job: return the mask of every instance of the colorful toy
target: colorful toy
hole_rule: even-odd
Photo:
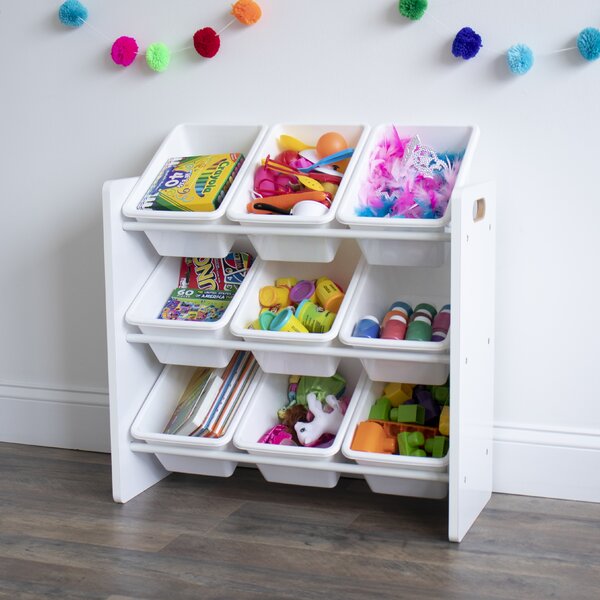
[[[368,174],[361,186],[356,214],[363,217],[376,217],[418,219],[426,219],[441,218],[445,213],[462,162],[462,154],[438,154],[432,149],[422,144],[419,136],[401,139],[393,124],[386,129],[371,154]]]
[[[420,404],[404,404],[390,409],[390,420],[399,422],[400,423],[415,423],[423,425],[425,422],[425,410]]]
[[[279,306],[283,308],[288,306],[291,304],[290,299],[290,288],[283,286],[265,286],[259,290],[259,302],[262,307],[269,308],[275,306]]]
[[[403,432],[398,435],[398,453],[401,455],[410,456],[425,457],[427,452],[423,448],[425,442],[425,438],[421,432]]]
[[[316,293],[319,304],[326,310],[336,313],[338,312],[345,295],[343,291],[330,279],[326,277],[320,277],[316,283]]]
[[[351,445],[352,449],[358,451],[389,454],[393,454],[397,452],[397,438],[387,436],[382,426],[378,423],[371,421],[365,421],[358,424]]]
[[[380,329],[379,322],[375,316],[367,315],[359,320],[356,324],[351,335],[354,337],[375,338],[379,338]]]
[[[288,307],[278,312],[271,322],[269,328],[270,331],[292,332],[301,333],[309,333],[308,329],[296,318],[292,309]]]
[[[326,412],[323,406],[314,393],[309,393],[307,396],[308,407],[314,418],[311,422],[297,422],[294,427],[299,439],[300,443],[305,446],[311,446],[317,443],[321,439],[324,434],[336,435],[341,425],[344,416],[344,412],[340,402],[335,395],[328,395],[325,400],[326,404],[331,408],[331,412]]]
[[[431,341],[436,342],[441,342],[446,339],[450,325],[450,305],[445,305],[435,317],[432,324],[432,332]]]
[[[368,419],[370,420],[390,421],[390,418],[391,403],[388,397],[382,396],[376,400],[370,410]]]
[[[427,440],[426,439],[424,446],[426,453],[430,455],[435,458],[442,458],[447,454],[448,450],[448,438],[445,436],[436,436]]]
[[[258,441],[259,443],[280,445],[294,445],[292,434],[288,430],[286,426],[282,424],[277,424],[260,437]]]
[[[407,320],[405,316],[401,314],[395,314],[391,316],[386,315],[385,323],[382,328],[380,338],[384,339],[401,340],[405,338],[407,329]]]
[[[308,300],[304,300],[296,307],[295,315],[307,329],[310,333],[324,333],[330,330],[336,317],[336,313],[323,309]]]
[[[326,157],[343,151],[348,148],[348,143],[342,135],[336,132],[327,132],[319,137],[316,146],[317,155],[322,159]]]
[[[450,421],[449,423],[450,415],[450,406],[446,405],[442,407],[439,422],[439,430],[441,434],[445,436],[449,436],[450,432]]]
[[[387,384],[384,388],[383,395],[389,399],[392,407],[396,407],[406,402],[412,398],[413,390],[415,386],[413,384],[399,383],[392,382]]]
[[[452,45],[452,53],[455,57],[459,57],[468,60],[476,56],[481,48],[482,46],[482,41],[481,36],[469,27],[463,27],[456,35]]]
[[[305,300],[309,300],[312,302],[317,302],[316,289],[315,282],[308,280],[302,280],[292,287],[290,291],[290,299],[294,304],[298,304]]]

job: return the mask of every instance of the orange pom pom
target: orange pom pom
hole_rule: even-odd
[[[238,0],[234,5],[233,3],[231,14],[240,22],[245,25],[251,25],[257,22],[262,17],[262,12],[259,5],[252,0]]]

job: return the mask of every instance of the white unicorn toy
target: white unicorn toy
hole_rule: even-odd
[[[297,422],[294,426],[300,443],[304,446],[310,446],[316,443],[323,434],[328,433],[336,436],[342,422],[344,415],[341,404],[334,395],[326,395],[326,404],[333,410],[327,413],[324,409],[323,404],[319,401],[314,393],[309,393],[307,396],[308,408],[315,418],[310,422]]]

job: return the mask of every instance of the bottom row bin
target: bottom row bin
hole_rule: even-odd
[[[257,389],[251,401],[245,416],[234,437],[234,444],[239,448],[253,455],[285,458],[307,461],[307,468],[257,464],[259,469],[266,480],[270,482],[330,488],[335,486],[341,476],[341,472],[311,469],[310,463],[323,462],[331,462],[340,458],[340,449],[354,411],[366,379],[361,370],[358,361],[351,359],[342,359],[336,372],[346,379],[346,390],[344,395],[349,401],[344,417],[335,438],[330,446],[325,448],[259,443],[261,436],[279,423],[277,411],[285,405],[288,397],[289,375],[266,375]]]
[[[216,384],[215,393],[219,388],[219,393],[214,402],[207,400],[204,414],[210,417],[215,415],[227,398],[239,394],[235,410],[223,421],[227,426],[220,425],[223,434],[219,437],[200,437],[163,433],[173,414],[183,394],[196,371],[195,367],[169,365],[165,367],[132,424],[131,435],[135,438],[158,446],[198,449],[213,451],[230,451],[235,450],[232,440],[234,433],[246,410],[249,402],[264,375],[253,357],[247,353],[237,352],[225,369],[217,372],[224,381],[220,388]],[[223,460],[216,460],[212,458],[182,456],[157,452],[156,457],[168,471],[205,475],[227,477],[232,475],[237,465],[237,461]],[[242,371],[244,376],[241,380],[235,376]]]
[[[371,408],[377,399],[383,395],[384,383],[370,381],[363,388],[350,421],[347,433],[342,446],[342,451],[345,456],[361,465],[436,473],[443,473],[448,471],[449,457],[447,453],[443,458],[421,457],[415,457],[353,450],[352,445],[356,429],[359,423],[368,419]],[[364,474],[365,479],[373,492],[396,495],[441,499],[446,497],[448,492],[448,484],[444,481],[433,481],[409,478],[410,476],[397,477]]]

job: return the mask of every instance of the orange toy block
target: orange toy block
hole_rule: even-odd
[[[351,446],[352,449],[358,451],[391,454],[397,453],[397,440],[396,436],[388,436],[380,422],[370,421],[365,421],[358,424],[353,439]]]
[[[386,437],[397,437],[398,434],[404,432],[421,432],[426,440],[434,437],[438,435],[438,430],[434,427],[430,427],[412,424],[400,423],[388,421],[371,420],[368,422],[376,423],[381,426],[384,430]]]

